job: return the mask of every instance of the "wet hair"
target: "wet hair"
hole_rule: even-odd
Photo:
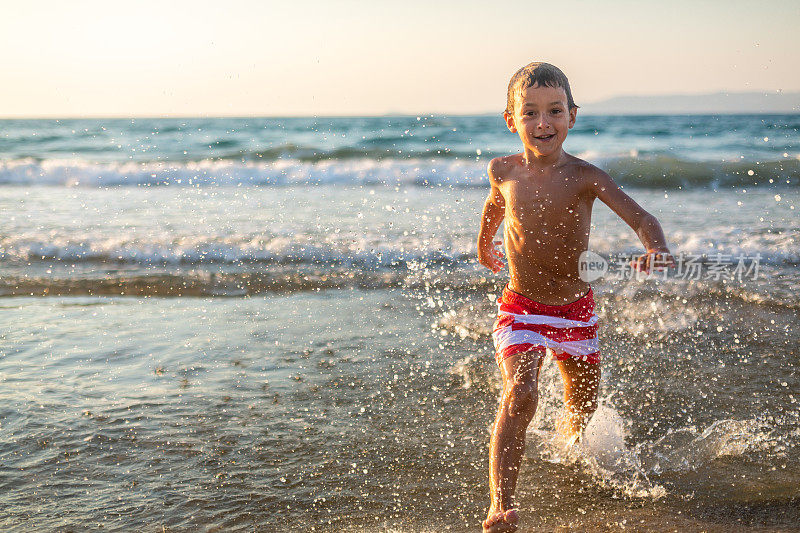
[[[564,73],[557,67],[551,64],[542,62],[533,62],[519,69],[511,78],[508,87],[506,112],[510,114],[514,113],[516,99],[518,94],[525,88],[535,85],[542,87],[546,86],[554,88],[562,88],[566,92],[568,109],[578,108],[573,99],[568,79]]]

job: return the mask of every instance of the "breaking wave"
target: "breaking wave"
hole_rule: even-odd
[[[157,161],[143,162],[113,162],[97,163],[80,160],[24,158],[0,161],[0,184],[24,186],[41,185],[75,187],[195,187],[218,186],[226,187],[336,184],[477,187],[486,187],[485,168],[490,158],[463,154],[457,157],[437,153],[423,158],[420,153],[408,158],[378,158],[362,153],[354,153],[351,157],[341,158],[335,153],[312,161],[297,158],[265,160],[258,157],[219,158],[180,162]],[[797,187],[800,183],[800,161],[795,158],[773,161],[751,162],[707,162],[689,161],[663,155],[641,156],[610,156],[579,154],[606,170],[623,186],[670,190],[699,188],[768,187]]]

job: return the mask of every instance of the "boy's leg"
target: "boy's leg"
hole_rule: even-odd
[[[484,526],[484,531],[510,531],[516,528],[516,512],[510,513],[506,512],[514,507],[513,496],[524,450],[525,432],[536,411],[538,399],[538,374],[545,354],[531,351],[515,354],[505,359],[502,363],[503,390],[490,444],[490,487],[491,505]]]
[[[566,412],[560,423],[560,429],[567,439],[570,440],[579,436],[588,423],[592,415],[597,408],[597,401],[600,378],[600,363],[589,363],[571,357],[557,362],[563,379],[565,392],[565,404]]]

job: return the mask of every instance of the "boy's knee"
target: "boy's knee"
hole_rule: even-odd
[[[509,416],[516,416],[527,415],[532,416],[535,412],[537,404],[537,397],[538,391],[535,382],[529,382],[525,383],[515,383],[509,386],[505,395],[505,402]]]

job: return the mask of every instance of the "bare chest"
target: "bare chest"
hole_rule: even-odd
[[[533,181],[515,180],[507,182],[505,198],[507,211],[506,216],[512,220],[526,227],[565,225],[580,225],[580,220],[587,212],[586,199],[581,195],[579,186],[574,180],[562,179],[539,183]]]

